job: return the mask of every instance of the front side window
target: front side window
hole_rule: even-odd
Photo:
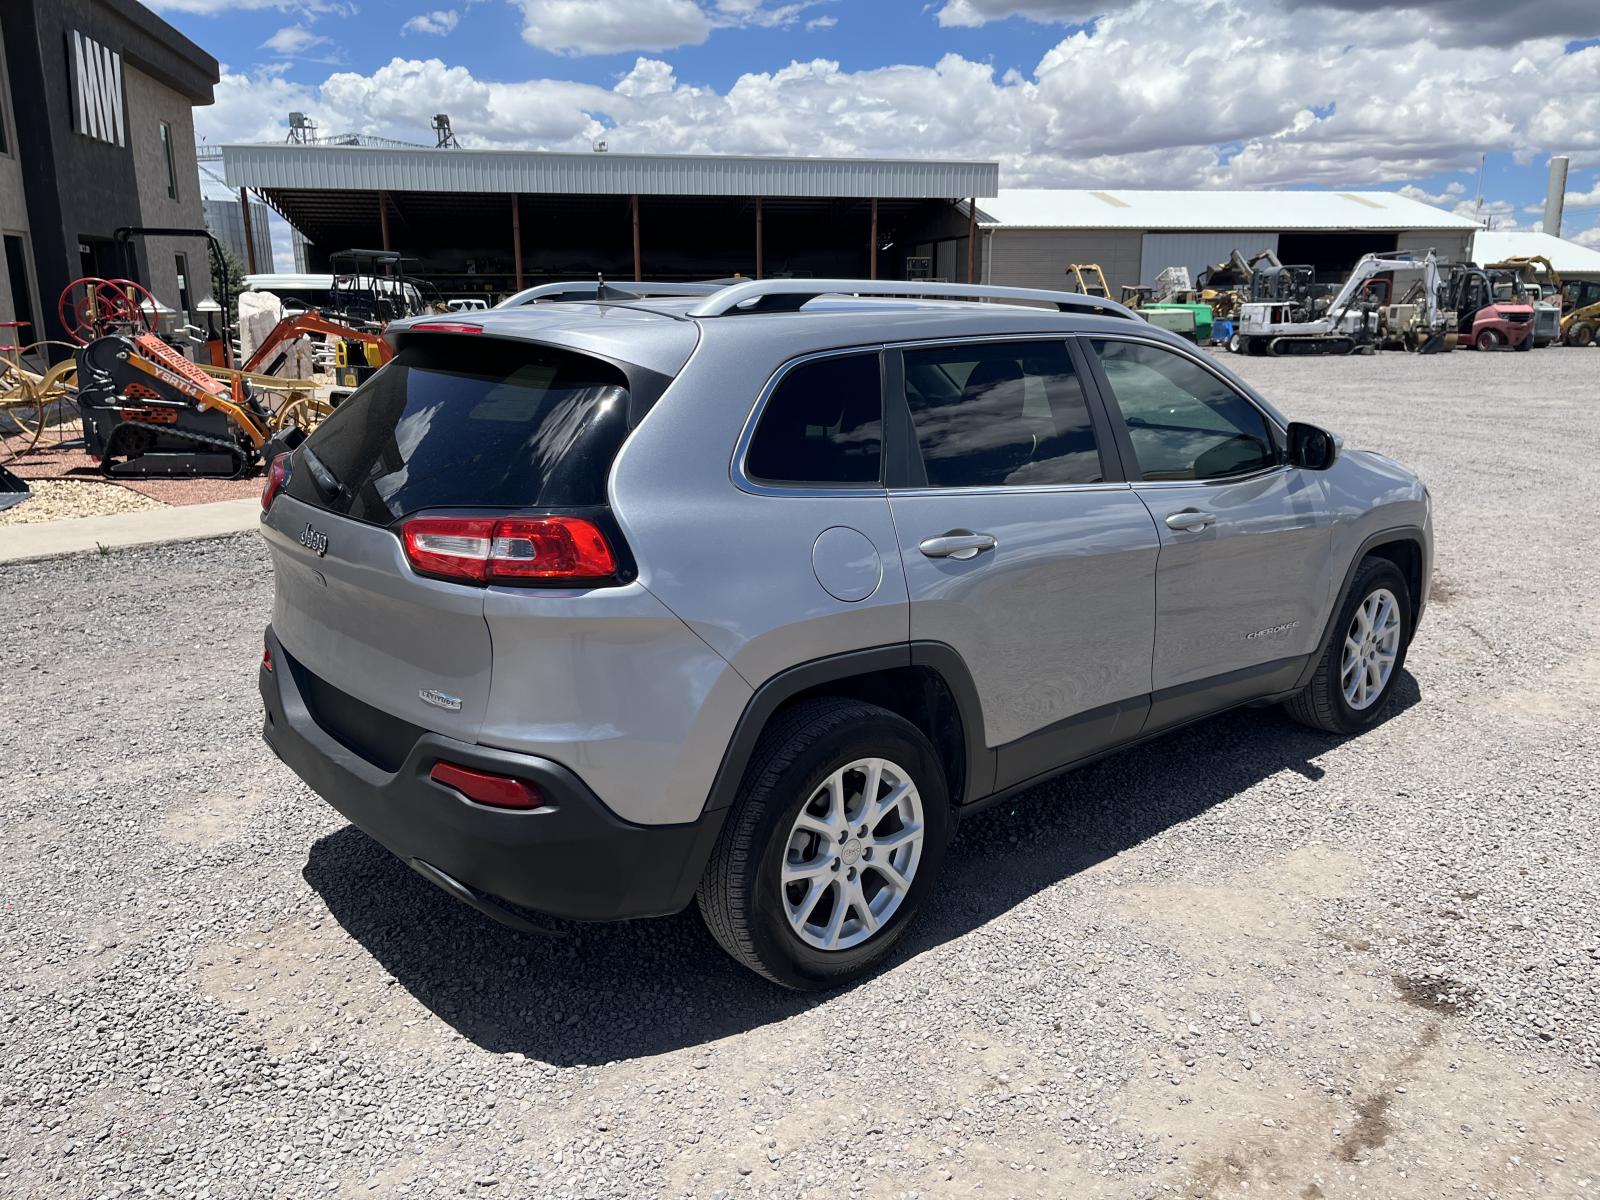
[[[166,171],[168,198],[178,199],[177,176],[174,155],[173,136],[171,126],[166,122],[160,122],[160,135]]]
[[[1255,472],[1277,464],[1278,455],[1263,413],[1219,378],[1183,356],[1150,343],[1098,340],[1093,343],[1127,429],[1141,479],[1148,481],[1184,481],[1212,479]]]
[[[928,487],[1055,485],[1096,483],[1104,480],[1099,453],[1082,386],[1063,340],[962,344],[904,351],[905,392]]]
[[[874,485],[880,481],[882,434],[882,405],[879,357],[874,353],[825,358],[799,364],[785,375],[766,403],[745,457],[745,473],[750,480],[783,484],[830,485]]]

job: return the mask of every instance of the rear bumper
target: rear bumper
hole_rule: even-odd
[[[433,733],[423,733],[395,772],[385,771],[335,739],[317,723],[294,678],[295,668],[269,627],[265,636],[277,669],[258,672],[265,711],[263,736],[274,752],[336,810],[435,884],[512,925],[520,924],[514,914],[504,914],[490,901],[499,900],[557,917],[596,921],[663,915],[681,911],[691,899],[726,814],[716,810],[689,824],[642,826],[618,819],[568,768],[547,759],[474,745]],[[428,776],[439,759],[486,771],[515,775],[537,784],[549,800],[543,807],[525,812],[500,811],[472,803]]]

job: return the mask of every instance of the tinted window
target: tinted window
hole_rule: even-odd
[[[1147,343],[1097,340],[1094,344],[1128,430],[1140,474],[1147,481],[1208,479],[1252,472],[1275,464],[1278,458],[1263,414],[1222,380],[1181,355]]]
[[[788,371],[766,404],[746,455],[745,468],[748,478],[769,482],[813,484],[877,484],[880,479],[882,427],[880,368],[876,353],[813,360]]]
[[[410,345],[343,403],[309,438],[305,447],[342,487],[336,495],[298,462],[288,489],[297,499],[380,525],[424,508],[478,506],[504,509],[605,504],[608,469],[627,431],[628,392],[625,376],[616,367],[575,353],[478,337],[435,337]]]
[[[1064,342],[1042,341],[959,345],[904,351],[906,395],[929,487],[1094,483],[1103,479],[1099,454],[1082,388]]]

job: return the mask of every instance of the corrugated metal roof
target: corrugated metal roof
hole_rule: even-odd
[[[998,192],[999,167],[996,163],[866,159],[556,153],[529,151],[452,150],[282,145],[229,145],[222,147],[226,183],[231,187],[290,189],[604,195],[749,196],[826,198],[951,199],[967,196],[991,197]]]
[[[1167,230],[1242,230],[1275,229],[1344,230],[1475,229],[1477,223],[1389,191],[1206,191],[1005,189],[980,204],[980,223],[987,227]]]
[[[1571,241],[1541,232],[1506,232],[1481,230],[1475,235],[1472,254],[1473,261],[1483,264],[1521,256],[1543,256],[1551,260],[1557,273],[1581,275],[1600,274],[1600,252]]]

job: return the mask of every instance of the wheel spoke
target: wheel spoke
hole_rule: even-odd
[[[870,829],[875,829],[891,811],[895,810],[911,791],[911,784],[902,781],[871,808],[866,823]]]
[[[921,840],[923,830],[921,824],[909,824],[888,834],[875,838],[873,843],[875,851],[888,854],[907,844]]]
[[[879,927],[880,922],[877,916],[872,910],[867,898],[859,876],[852,887],[852,905],[863,926],[869,934],[876,931]]]
[[[898,893],[902,893],[909,888],[909,881],[888,859],[880,860],[875,859],[870,865],[871,869],[877,873],[884,882],[885,886]]]
[[[826,879],[813,879],[809,885],[806,894],[799,903],[789,905],[791,922],[802,927],[809,923],[809,919],[821,897],[831,881]]]
[[[877,795],[882,782],[884,763],[880,760],[873,760],[866,769],[862,795],[861,819],[865,823],[872,824],[877,805]]]
[[[833,887],[834,901],[828,924],[822,938],[825,945],[830,948],[837,944],[850,903],[849,894],[841,884],[836,881]]]
[[[782,882],[786,884],[801,880],[831,875],[832,858],[826,855],[820,859],[808,862],[796,863],[785,861],[782,868]]]
[[[795,830],[802,830],[831,839],[837,834],[837,827],[825,819],[817,816],[803,809],[795,821]]]
[[[842,829],[847,823],[845,808],[844,768],[832,774],[826,782],[829,804],[827,819],[834,829]]]

